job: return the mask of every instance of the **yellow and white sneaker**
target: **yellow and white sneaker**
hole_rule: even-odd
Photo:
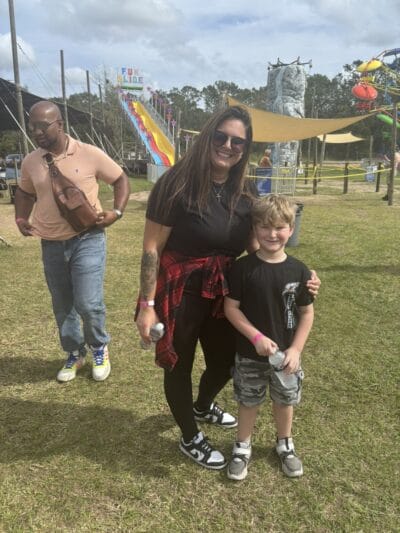
[[[85,363],[85,357],[80,354],[79,350],[76,350],[69,353],[66,361],[64,365],[57,375],[57,380],[60,382],[67,382],[73,380],[76,376],[76,371],[83,367]]]
[[[109,376],[111,369],[109,358],[108,349],[107,344],[96,348],[91,346],[92,355],[93,357],[92,376],[94,380],[99,381],[104,381]]]

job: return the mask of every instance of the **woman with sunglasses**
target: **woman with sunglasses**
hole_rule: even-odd
[[[259,248],[252,233],[250,213],[253,194],[245,177],[252,138],[251,120],[246,110],[237,105],[218,112],[209,119],[191,148],[155,185],[150,195],[146,215],[141,266],[140,293],[136,318],[137,327],[143,342],[150,343],[150,327],[161,321],[164,325],[166,334],[156,343],[156,363],[164,369],[164,390],[169,407],[182,434],[179,445],[181,451],[200,465],[210,469],[220,470],[227,464],[223,454],[212,447],[198,427],[197,422],[211,423],[226,428],[237,427],[237,419],[216,404],[214,399],[230,378],[235,355],[235,332],[223,315],[223,296],[228,293],[226,274],[233,261],[246,250],[250,252]],[[197,400],[193,403],[192,381],[191,374],[198,340],[203,351],[206,367],[200,379]],[[317,277],[309,283],[311,290],[316,294],[320,283]]]

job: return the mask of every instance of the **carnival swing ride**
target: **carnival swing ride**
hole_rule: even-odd
[[[389,108],[383,107],[380,113],[376,115],[378,119],[388,125],[393,125],[393,117],[391,111],[392,104],[398,101],[400,94],[400,48],[396,48],[389,50],[385,50],[373,58],[368,61],[361,63],[356,69],[360,76],[358,83],[352,89],[352,94],[359,100],[356,104],[357,109],[361,111],[371,111],[375,106],[375,102],[379,91],[382,95],[384,104]],[[400,122],[396,120],[397,128],[400,128]]]
[[[356,69],[360,76],[358,83],[352,89],[352,94],[360,101],[356,104],[359,111],[370,111],[373,109],[377,109],[376,117],[390,127],[391,132],[385,131],[382,136],[391,141],[391,154],[389,160],[391,160],[391,170],[387,182],[387,194],[382,198],[388,201],[388,205],[393,205],[394,177],[397,171],[396,155],[397,149],[397,131],[400,127],[399,112],[397,107],[400,95],[400,48],[397,48],[389,50],[385,50],[370,60],[362,63]],[[379,92],[383,98],[383,106],[378,108],[375,102]]]

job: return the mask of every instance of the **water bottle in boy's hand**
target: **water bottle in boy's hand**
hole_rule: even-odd
[[[285,357],[286,357],[284,352],[277,350],[273,355],[269,357],[269,362],[276,376],[284,387],[287,389],[293,389],[299,387],[299,380],[302,380],[304,375],[303,371],[301,369],[295,373],[287,374],[284,370],[286,366],[284,363]]]
[[[164,324],[159,322],[160,323],[153,324],[150,329],[150,334],[149,334],[151,341],[150,343],[146,343],[142,339],[140,344],[143,349],[150,349],[152,346],[154,344],[163,337],[164,333]]]
[[[284,366],[283,361],[284,363],[285,357],[285,353],[279,350],[277,350],[274,354],[269,357],[268,360],[270,364],[275,371],[279,371],[283,370]]]

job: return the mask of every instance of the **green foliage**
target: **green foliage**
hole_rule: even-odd
[[[7,154],[14,153],[22,153],[21,143],[20,138],[20,134],[16,131],[7,131],[0,134],[0,158],[4,158]]]
[[[235,83],[220,80],[201,89],[186,85],[181,88],[175,87],[168,91],[159,91],[159,93],[172,109],[175,120],[179,109],[181,113],[181,128],[199,131],[208,118],[221,104],[223,97],[227,94],[252,107],[265,109],[267,86],[255,88],[241,88]],[[343,66],[343,71],[332,78],[319,74],[308,76],[305,97],[305,117],[331,118],[357,115],[356,100],[350,91],[359,78],[355,69],[362,61],[356,60]],[[140,141],[135,141],[136,134],[132,125],[121,109],[114,89],[107,79],[104,92],[104,101],[102,106],[99,97],[93,94],[91,99],[96,128],[103,132],[115,148],[106,147],[110,154],[114,156],[116,151],[121,157],[123,150],[140,151]],[[367,140],[363,143],[350,145],[349,157],[353,159],[369,156],[369,139],[373,136],[373,153],[387,153],[390,146],[390,136],[385,138],[385,133],[390,133],[390,128],[378,120],[373,119],[361,122],[352,126],[352,133]],[[0,154],[18,151],[18,135],[11,136],[7,134],[0,134]],[[87,112],[89,107],[88,92],[69,95],[68,104]],[[345,158],[346,147],[342,145],[332,145],[327,147],[327,154],[329,158],[341,160]],[[74,127],[82,141],[88,142],[89,120],[88,122]],[[378,105],[388,104],[381,90],[377,100]],[[384,85],[387,81],[387,73],[377,73],[378,79]],[[263,146],[257,150],[261,153]]]
[[[343,72],[330,79],[324,75],[316,74],[308,77],[305,98],[305,117],[334,118],[353,116],[360,113],[356,107],[357,100],[352,94],[351,89],[360,80],[355,68],[362,62],[357,60],[350,65],[344,65]],[[348,146],[342,145],[328,145],[326,154],[328,158],[342,160],[346,157],[346,151],[349,150],[348,156],[352,159],[358,159],[369,156],[370,139],[373,138],[372,150],[374,154],[389,152],[390,141],[384,139],[383,131],[391,129],[375,118],[352,125],[351,131],[354,135],[365,139],[365,143],[355,143]],[[378,92],[377,106],[385,104],[383,92]]]
[[[173,109],[174,118],[177,119],[178,109],[181,113],[181,128],[198,131],[203,125],[208,115],[204,111],[200,106],[202,96],[200,91],[194,87],[184,86],[182,89],[174,88],[170,91],[161,93],[163,97],[167,100]]]
[[[209,85],[200,90],[186,86],[181,89],[175,88],[168,92],[163,92],[162,96],[167,99],[175,110],[180,109],[182,113],[181,120],[181,124],[182,128],[194,130],[200,130],[209,116],[218,109],[221,105],[225,96],[229,95],[237,99],[247,105],[260,108],[265,108],[266,94],[266,86],[264,87],[249,89],[241,89],[234,83],[222,81],[215,81],[214,85]]]

